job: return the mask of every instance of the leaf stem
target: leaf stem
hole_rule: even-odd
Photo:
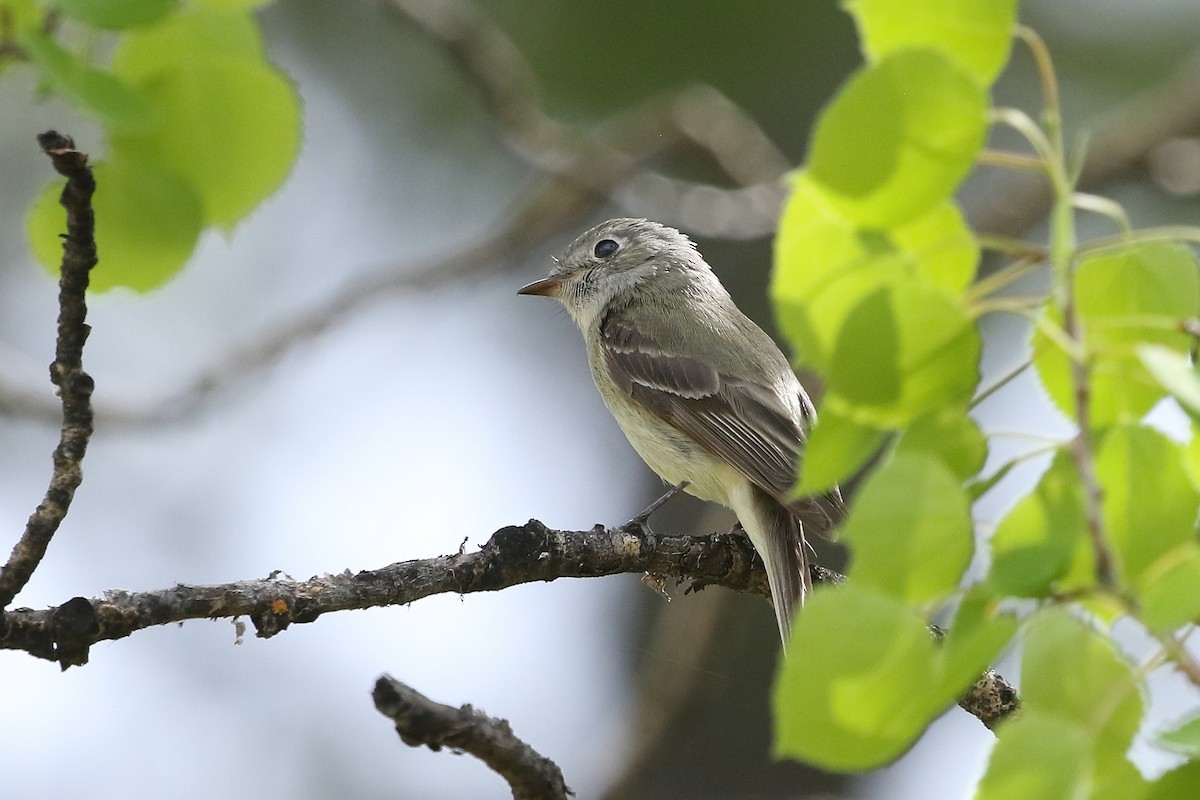
[[[1095,239],[1081,244],[1078,248],[1078,254],[1093,254],[1111,249],[1122,248],[1138,244],[1160,241],[1185,241],[1200,245],[1200,226],[1174,225],[1145,228],[1127,233]]]
[[[976,160],[980,164],[984,165],[1004,167],[1042,173],[1046,171],[1045,162],[1039,157],[1026,154],[990,149],[985,149],[979,153]]]
[[[990,386],[977,394],[972,399],[968,408],[973,409],[1008,384],[1031,366],[1033,360],[1026,360],[1000,378]]]
[[[1029,49],[1034,59],[1038,72],[1041,85],[1043,108],[1048,115],[1053,115],[1056,119],[1061,118],[1061,108],[1057,80],[1052,58],[1045,42],[1035,30],[1027,26],[1019,24],[1014,29],[1015,36],[1023,42]]]
[[[1130,220],[1123,206],[1109,198],[1093,194],[1077,192],[1072,196],[1072,203],[1075,208],[1099,214],[1108,217],[1114,221],[1120,230],[1120,236],[1127,243],[1133,231]]]
[[[1011,285],[1032,272],[1047,259],[1044,252],[1036,256],[1027,257],[1009,264],[975,283],[964,291],[963,298],[968,304],[973,304]]]
[[[1155,635],[1156,639],[1174,664],[1179,670],[1193,685],[1200,687],[1200,664],[1194,659],[1181,642],[1170,635]]]
[[[983,299],[974,304],[971,310],[977,317],[992,313],[1015,313],[1019,314],[1040,308],[1045,304],[1047,297],[1043,295],[1033,295],[1031,296],[1007,296]]]
[[[1044,160],[1054,195],[1050,224],[1050,258],[1054,279],[1054,297],[1062,311],[1063,329],[1071,356],[1069,363],[1078,431],[1069,448],[1084,487],[1087,529],[1095,555],[1097,579],[1103,589],[1116,592],[1116,576],[1113,556],[1107,540],[1103,518],[1103,493],[1095,468],[1093,434],[1090,416],[1091,392],[1091,367],[1084,330],[1077,312],[1074,287],[1077,247],[1074,213],[1076,200],[1074,182],[1068,170],[1062,127],[1061,108],[1053,63],[1045,43],[1038,34],[1026,26],[1018,25],[1015,33],[1029,48],[1035,60],[1042,85],[1043,105],[1040,126],[1035,125],[1025,113],[1012,109],[998,109],[994,118],[1019,130]]]

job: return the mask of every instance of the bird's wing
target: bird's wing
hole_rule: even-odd
[[[601,327],[601,347],[608,370],[617,386],[638,403],[688,435],[705,450],[724,461],[776,499],[815,531],[825,532],[833,524],[827,512],[813,499],[794,500],[791,495],[804,445],[806,428],[813,416],[811,403],[800,388],[801,419],[797,419],[771,389],[723,371],[660,344],[618,315],[608,315]]]

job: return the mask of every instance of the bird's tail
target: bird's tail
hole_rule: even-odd
[[[803,604],[812,587],[802,523],[792,512],[767,493],[756,487],[751,490],[751,513],[739,516],[758,553],[764,561],[780,634],[785,650],[789,640],[795,610]]]

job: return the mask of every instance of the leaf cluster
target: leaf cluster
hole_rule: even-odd
[[[849,0],[866,61],[823,111],[803,167],[795,173],[777,238],[773,293],[780,324],[802,365],[823,375],[827,389],[796,491],[814,495],[857,474],[875,457],[842,530],[852,556],[846,585],[818,592],[799,617],[775,693],[776,752],[836,770],[872,769],[900,756],[1004,648],[1021,640],[1023,711],[999,728],[997,745],[977,796],[983,800],[1040,797],[1184,798],[1200,793],[1200,764],[1194,761],[1150,783],[1126,757],[1145,710],[1147,677],[1157,668],[1178,668],[1200,685],[1200,673],[1181,642],[1200,615],[1199,436],[1182,445],[1145,422],[1150,409],[1170,396],[1200,421],[1200,383],[1191,358],[1200,300],[1196,258],[1184,241],[1200,241],[1200,229],[1133,230],[1115,202],[1076,192],[1063,138],[1052,64],[1037,34],[1018,25],[1016,0]],[[1030,321],[1030,359],[1045,392],[1078,430],[1047,448],[1053,457],[1041,478],[986,538],[972,512],[975,501],[1002,480],[1012,463],[983,471],[989,443],[972,416],[973,405],[991,392],[980,386],[981,316],[1015,312]],[[994,274],[976,280],[983,245],[966,224],[952,194],[979,162],[1038,170],[1055,190],[1048,244],[986,241],[1010,260]],[[1037,122],[1019,110],[991,108],[990,85],[1008,60],[1014,39],[1027,43],[1043,77],[1044,106]],[[1112,641],[1112,623],[1134,619],[1161,647],[1135,668]],[[1120,232],[1107,240],[1077,241],[1074,217],[1082,211],[1108,214]],[[1011,125],[1029,141],[1031,154],[985,150],[992,125]],[[1016,298],[1001,293],[1016,279],[1040,267],[1054,287],[1042,297]],[[1162,737],[1163,744],[1197,757],[1195,720]],[[977,541],[986,542],[987,574],[967,579]],[[940,641],[928,635],[929,622],[949,614],[953,621]]]
[[[97,245],[106,266],[92,277],[93,291],[122,285],[142,292],[158,287],[181,269],[207,227],[228,230],[281,185],[297,157],[300,141],[300,100],[292,83],[269,61],[253,11],[261,0],[0,0],[0,16],[8,21],[0,42],[0,69],[20,63],[34,69],[45,92],[62,98],[97,121],[105,133],[108,155],[94,165],[99,189],[94,199]],[[35,201],[26,222],[32,248],[40,263],[55,271],[60,257],[58,196],[63,184],[59,181],[47,186]]]

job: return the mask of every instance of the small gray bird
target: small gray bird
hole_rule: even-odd
[[[636,451],[659,476],[672,485],[687,481],[689,494],[732,508],[765,564],[781,638],[786,646],[795,608],[811,589],[804,529],[826,532],[834,525],[829,510],[814,498],[792,498],[808,428],[817,419],[811,402],[777,345],[739,310],[692,242],[677,230],[645,219],[614,219],[592,228],[573,241],[548,277],[521,288],[519,294],[550,296],[560,301],[583,332],[591,372],[602,398]],[[835,516],[845,512],[840,493],[836,488],[822,499]]]

